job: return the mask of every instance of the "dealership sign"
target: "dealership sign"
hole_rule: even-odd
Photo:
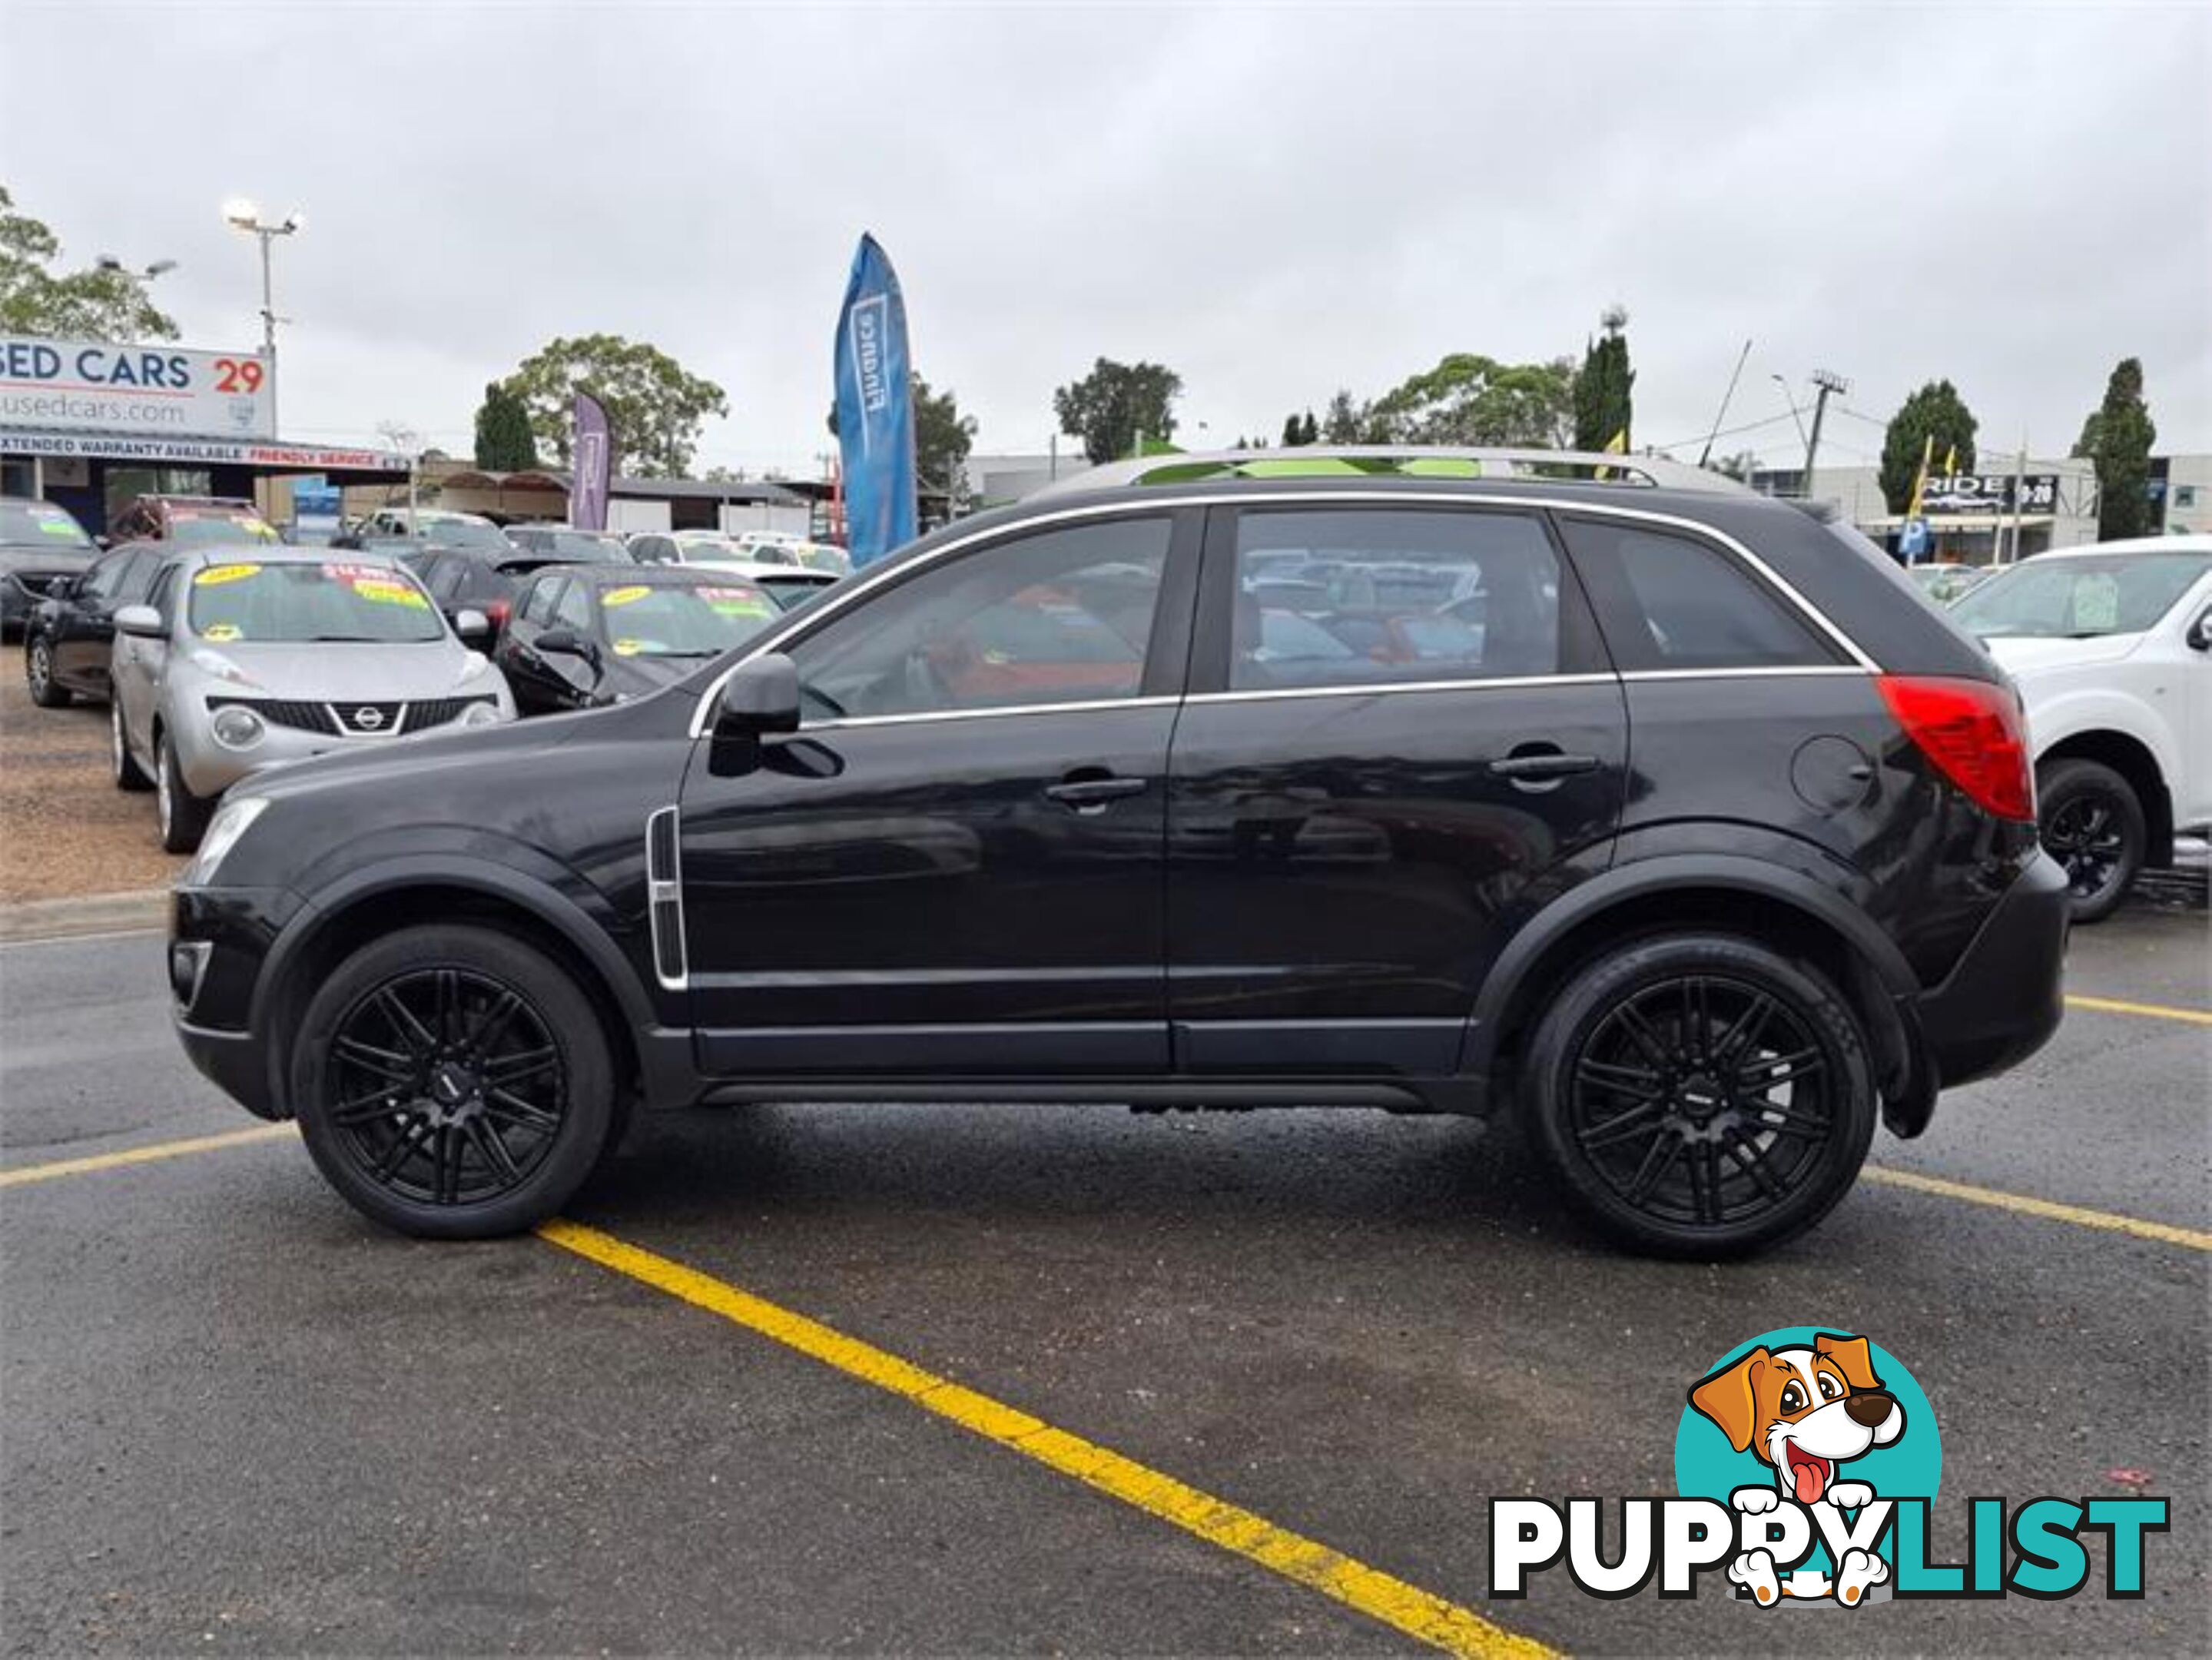
[[[0,335],[0,427],[40,426],[160,437],[266,437],[273,435],[273,365],[256,353],[192,350],[161,344],[124,344]]]
[[[219,439],[104,436],[97,433],[20,429],[0,425],[0,453],[52,458],[86,458],[192,465],[230,465],[315,471],[369,471],[405,475],[411,461],[405,453],[368,448],[339,447],[257,441],[230,441]]]
[[[2016,476],[2007,473],[1938,475],[1929,477],[1922,500],[1923,512],[1945,514],[2014,512],[2014,483],[2020,485],[2018,512],[2048,515],[2059,511],[2058,475],[2050,474]]]

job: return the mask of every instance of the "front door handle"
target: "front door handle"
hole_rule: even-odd
[[[1060,782],[1047,787],[1044,793],[1048,798],[1082,812],[1096,812],[1112,801],[1140,794],[1147,787],[1147,781],[1141,778],[1094,774],[1088,775],[1073,775]]]
[[[1531,746],[1490,763],[1491,773],[1518,783],[1540,783],[1595,771],[1601,763],[1596,756],[1565,753],[1549,747]]]

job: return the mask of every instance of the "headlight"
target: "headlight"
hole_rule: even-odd
[[[263,720],[250,708],[235,704],[222,707],[216,711],[210,723],[213,735],[219,743],[234,749],[245,749],[258,743],[266,731]]]
[[[251,686],[256,684],[236,663],[224,654],[204,646],[192,648],[190,654],[191,661],[202,671],[224,681],[240,685]]]
[[[179,880],[181,886],[204,886],[211,882],[224,858],[270,804],[264,797],[227,797],[203,836],[198,854]]]
[[[473,702],[464,710],[459,723],[465,727],[480,727],[500,723],[502,717],[495,702]]]

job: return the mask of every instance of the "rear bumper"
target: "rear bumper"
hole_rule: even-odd
[[[2055,861],[2039,852],[1995,907],[1944,982],[1911,1000],[1911,1008],[1940,1088],[1952,1088],[2004,1071],[2037,1051],[2056,1031],[2063,1013],[2063,964],[2070,915],[2067,879]]]

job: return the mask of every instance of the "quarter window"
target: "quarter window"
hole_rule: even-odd
[[[1560,566],[1540,522],[1528,515],[1460,509],[1361,509],[1248,511],[1239,516],[1229,688],[1238,690],[1526,677],[1558,672],[1563,660]]]
[[[1826,666],[1841,660],[1822,639],[1756,575],[1710,543],[1618,521],[1569,519],[1560,525],[1578,571],[1589,588],[1615,663],[1622,672]]]
[[[541,627],[549,626],[551,619],[555,591],[560,585],[558,580],[538,581],[532,587],[520,610],[520,621]]]
[[[946,713],[1138,696],[1170,543],[1170,521],[1163,516],[1057,529],[994,544],[925,570],[830,621],[793,648],[810,714],[821,717]]]

